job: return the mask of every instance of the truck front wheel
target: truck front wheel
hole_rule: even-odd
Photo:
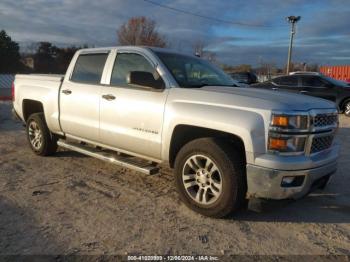
[[[35,113],[31,114],[27,120],[26,127],[27,138],[30,146],[34,153],[38,155],[45,156],[50,155],[56,152],[57,148],[57,139],[49,130],[46,124],[45,118],[43,113]]]
[[[245,203],[246,184],[245,175],[245,166],[242,152],[238,152],[232,144],[217,138],[199,138],[188,143],[178,152],[175,162],[175,179],[177,188],[181,199],[191,209],[206,216],[214,217],[218,218],[226,216],[236,210]]]

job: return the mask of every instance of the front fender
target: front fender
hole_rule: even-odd
[[[162,159],[168,161],[172,135],[177,125],[187,125],[212,129],[232,134],[241,138],[245,147],[247,163],[254,163],[254,154],[264,153],[266,148],[265,141],[265,123],[264,116],[256,112],[235,108],[215,105],[190,103],[177,101],[168,104],[165,110],[166,117],[165,119],[163,133]]]

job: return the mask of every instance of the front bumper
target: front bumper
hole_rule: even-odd
[[[309,169],[293,171],[290,171],[266,168],[249,164],[247,166],[247,183],[248,187],[247,198],[251,198],[282,199],[295,199],[300,198],[312,191],[317,183],[323,180],[326,182],[331,175],[334,174],[337,168],[337,164],[336,161],[320,167]],[[304,176],[304,180],[300,186],[290,187],[282,187],[282,179],[285,177],[293,177],[295,176]]]

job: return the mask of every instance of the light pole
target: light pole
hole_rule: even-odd
[[[288,53],[287,67],[286,74],[289,75],[291,62],[292,50],[294,34],[295,34],[295,26],[296,22],[297,22],[302,18],[299,16],[289,16],[285,19],[291,24],[291,28],[290,41]]]

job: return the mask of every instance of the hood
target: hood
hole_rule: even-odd
[[[256,88],[243,88],[235,87],[213,86],[206,86],[201,88],[187,89],[190,94],[186,94],[186,98],[191,100],[191,98],[197,102],[200,102],[214,104],[220,104],[224,106],[245,107],[268,110],[274,109],[275,110],[287,110],[304,111],[312,109],[332,109],[337,108],[333,102],[319,98],[294,93]]]

